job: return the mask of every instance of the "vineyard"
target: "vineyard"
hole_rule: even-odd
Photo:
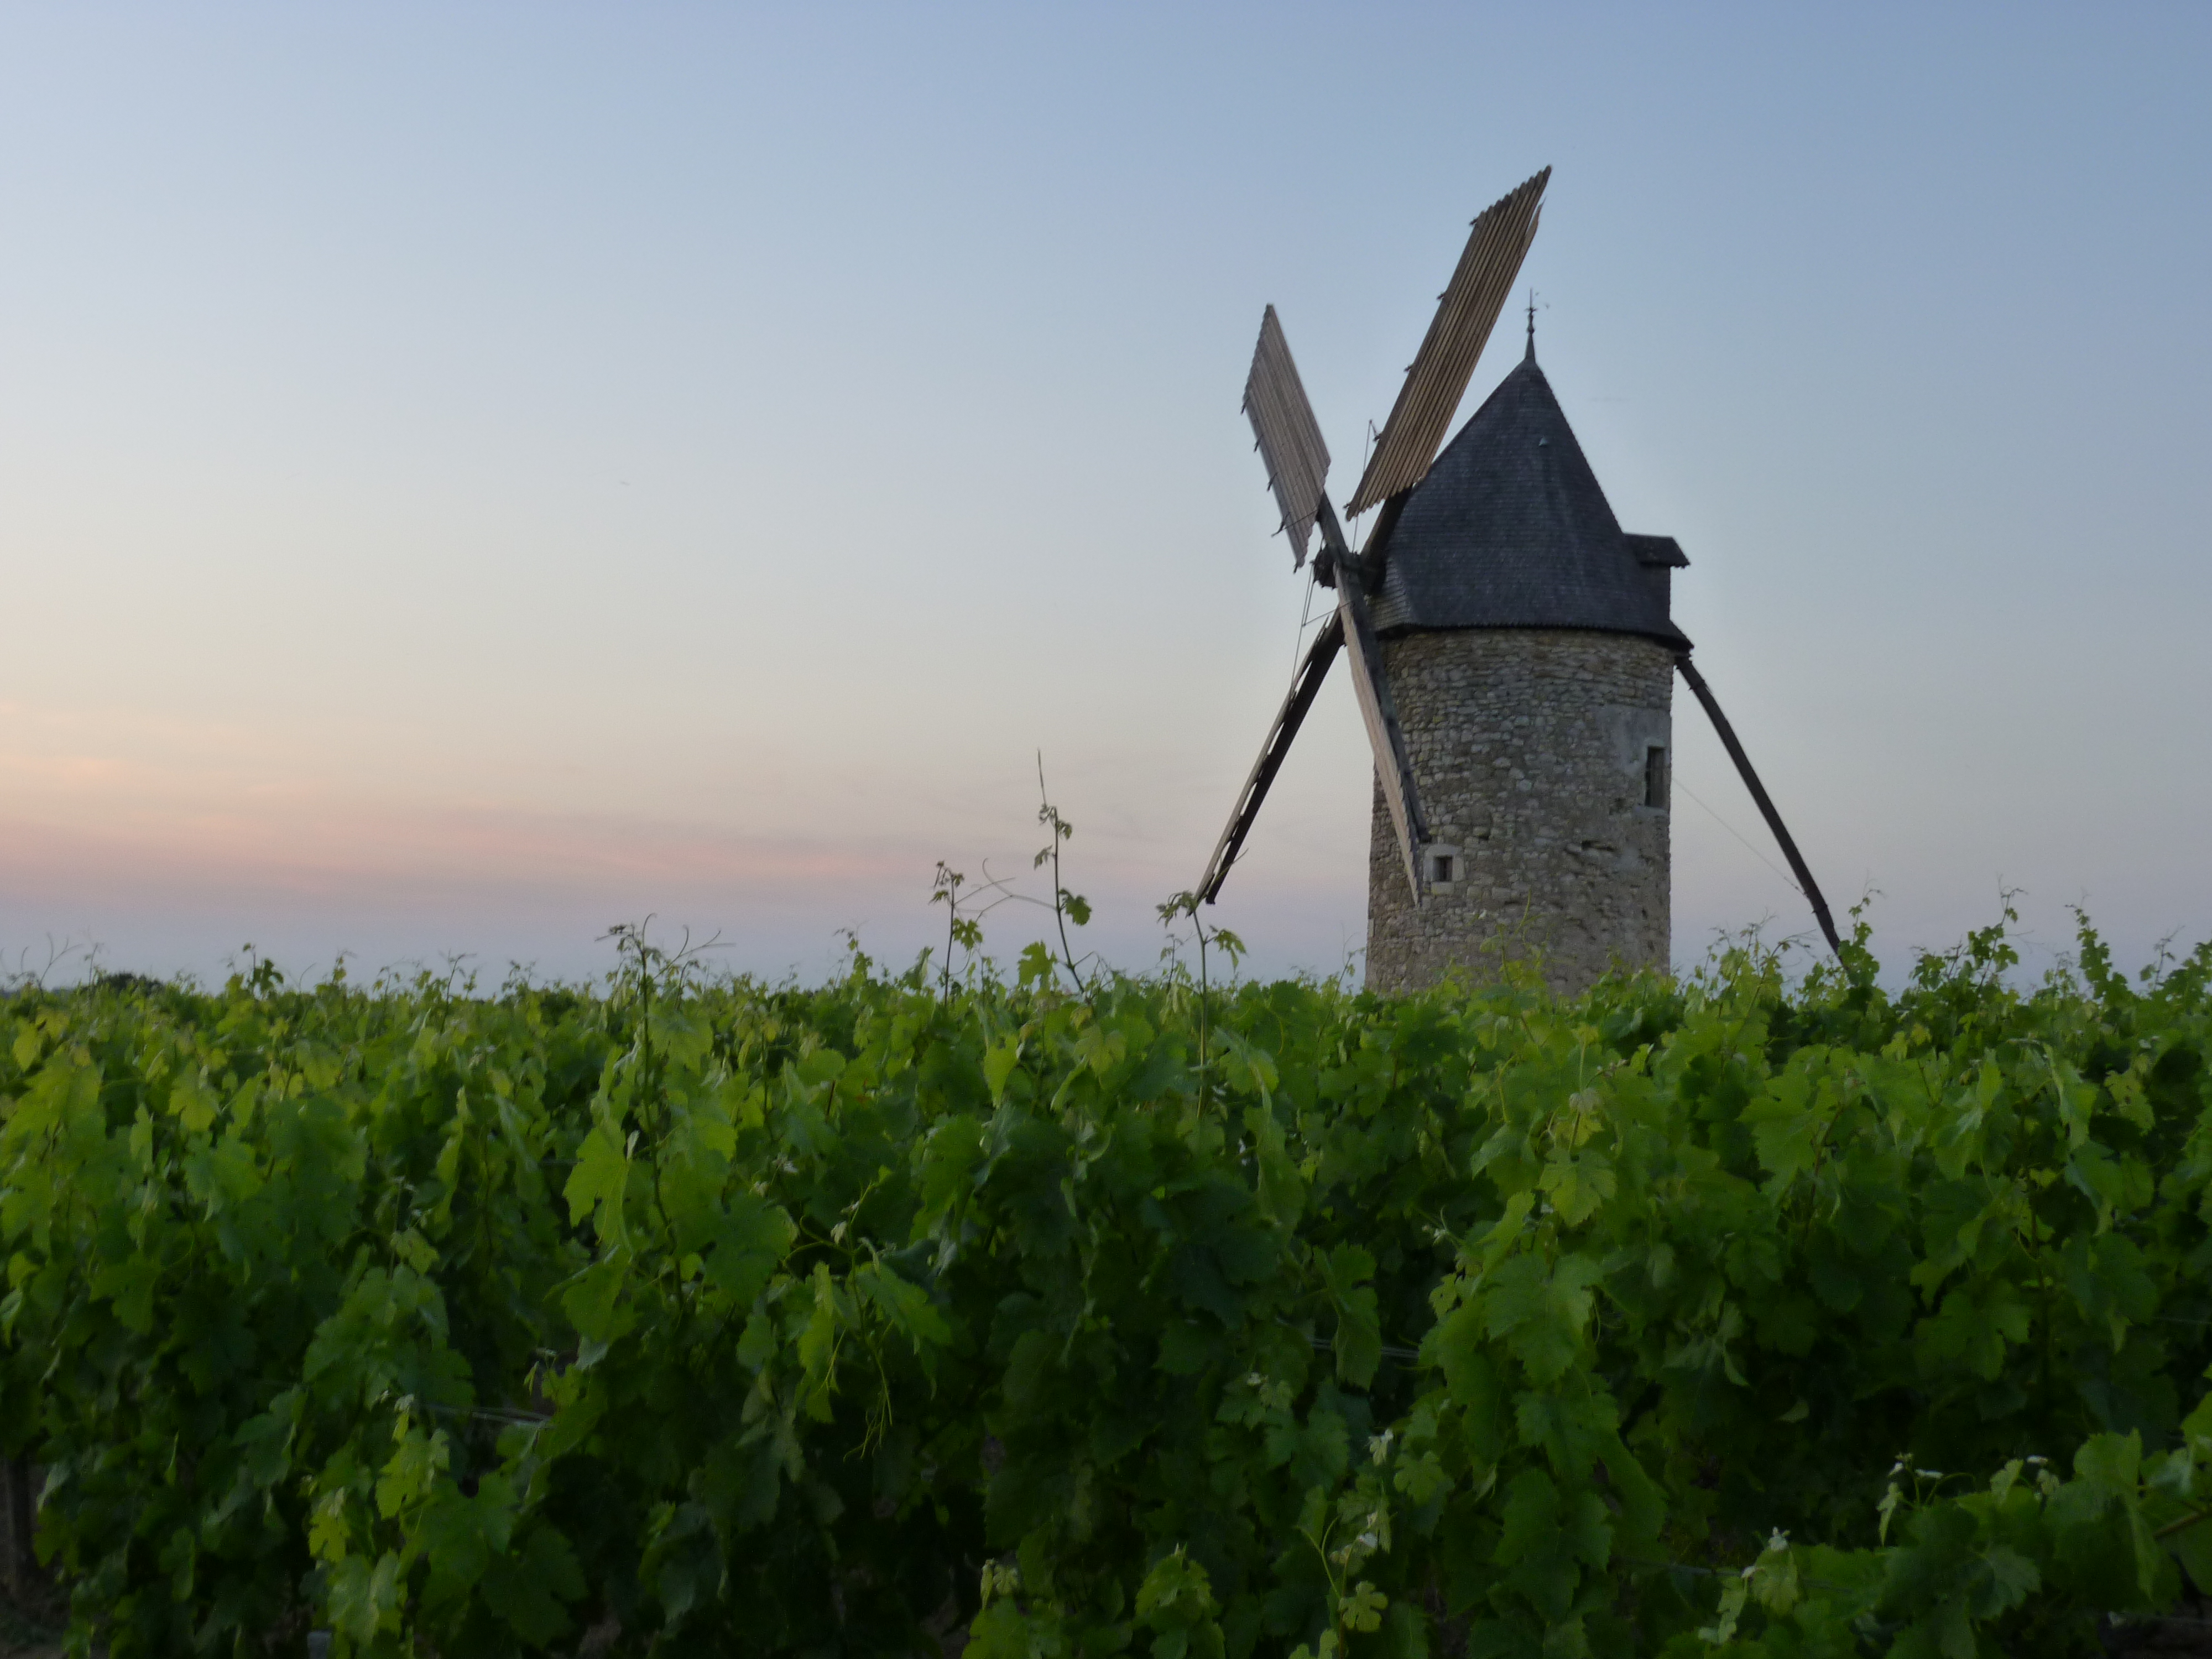
[[[1942,1656],[2093,1653],[2212,1583],[2212,951],[2126,976],[2085,927],[2074,971],[2025,988],[2000,928],[1883,988],[1865,942],[1800,978],[1751,947],[1688,979],[1622,978],[1564,1003],[1529,980],[1384,1000],[1323,981],[1207,986],[1180,970],[1081,982],[1038,947],[1010,975],[870,963],[817,990],[711,978],[630,937],[626,969],[597,990],[456,981],[289,986],[264,964],[216,991],[123,981],[0,999],[0,1437],[41,1475],[37,1543],[81,1644],[115,1655],[281,1654],[519,1653],[1054,1656]]]

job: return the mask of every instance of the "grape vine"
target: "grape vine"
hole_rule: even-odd
[[[292,987],[261,970],[210,991],[127,982],[0,999],[0,1449],[44,1468],[40,1545],[72,1596],[74,1640],[124,1656],[305,1649],[310,1630],[349,1653],[618,1652],[931,1654],[963,1632],[969,1656],[1753,1655],[2088,1652],[2102,1616],[2150,1613],[2212,1583],[2212,951],[2130,980],[2085,926],[2076,972],[2021,989],[2001,927],[1882,989],[1865,942],[1794,982],[1771,953],[1737,948],[1692,979],[1620,978],[1563,1002],[1529,980],[1384,1000],[1325,983],[1121,977],[1035,951],[1013,982],[869,961],[817,990],[722,978],[629,936],[624,973],[599,990],[444,980]]]

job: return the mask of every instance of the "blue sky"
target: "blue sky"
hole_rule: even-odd
[[[730,967],[819,975],[848,927],[890,957],[921,948],[934,862],[1027,878],[1041,750],[1107,957],[1141,967],[1159,947],[1152,904],[1194,880],[1291,672],[1302,607],[1237,403],[1262,305],[1278,306],[1348,490],[1476,210],[1545,163],[1556,169],[1531,261],[1542,360],[1625,525],[1680,538],[1677,613],[1832,900],[1871,890],[1884,952],[1949,945],[2016,886],[2035,962],[2062,950],[2082,902],[2130,958],[2210,935],[2208,575],[2212,13],[2199,7],[0,7],[0,947],[35,967],[53,941],[97,942],[112,965],[210,973],[248,940],[288,963],[521,960],[565,975],[605,965],[605,927],[644,915],[724,938]],[[1325,695],[1218,908],[1265,971],[1336,968],[1363,940],[1369,761],[1347,688]],[[1692,961],[1720,928],[1806,926],[1752,808],[1685,697],[1677,729],[1676,957]],[[994,915],[992,950],[1018,950],[1035,912]],[[1516,355],[1502,330],[1468,408]]]

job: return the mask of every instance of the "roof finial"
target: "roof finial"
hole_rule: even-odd
[[[1534,363],[1534,318],[1536,308],[1536,292],[1532,287],[1528,291],[1528,302],[1527,307],[1527,342],[1524,362],[1530,363]]]

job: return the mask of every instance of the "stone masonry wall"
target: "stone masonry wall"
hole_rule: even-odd
[[[1431,835],[1431,858],[1450,857],[1453,879],[1431,883],[1424,905],[1414,908],[1392,824],[1377,785],[1373,808],[1366,984],[1382,992],[1412,991],[1435,983],[1455,966],[1475,980],[1493,976],[1500,957],[1537,958],[1554,990],[1577,993],[1612,967],[1668,966],[1670,933],[1668,810],[1645,806],[1648,750],[1664,750],[1661,801],[1671,799],[1673,654],[1658,644],[1636,636],[1589,631],[1466,629],[1411,634],[1383,642],[1386,670]]]

